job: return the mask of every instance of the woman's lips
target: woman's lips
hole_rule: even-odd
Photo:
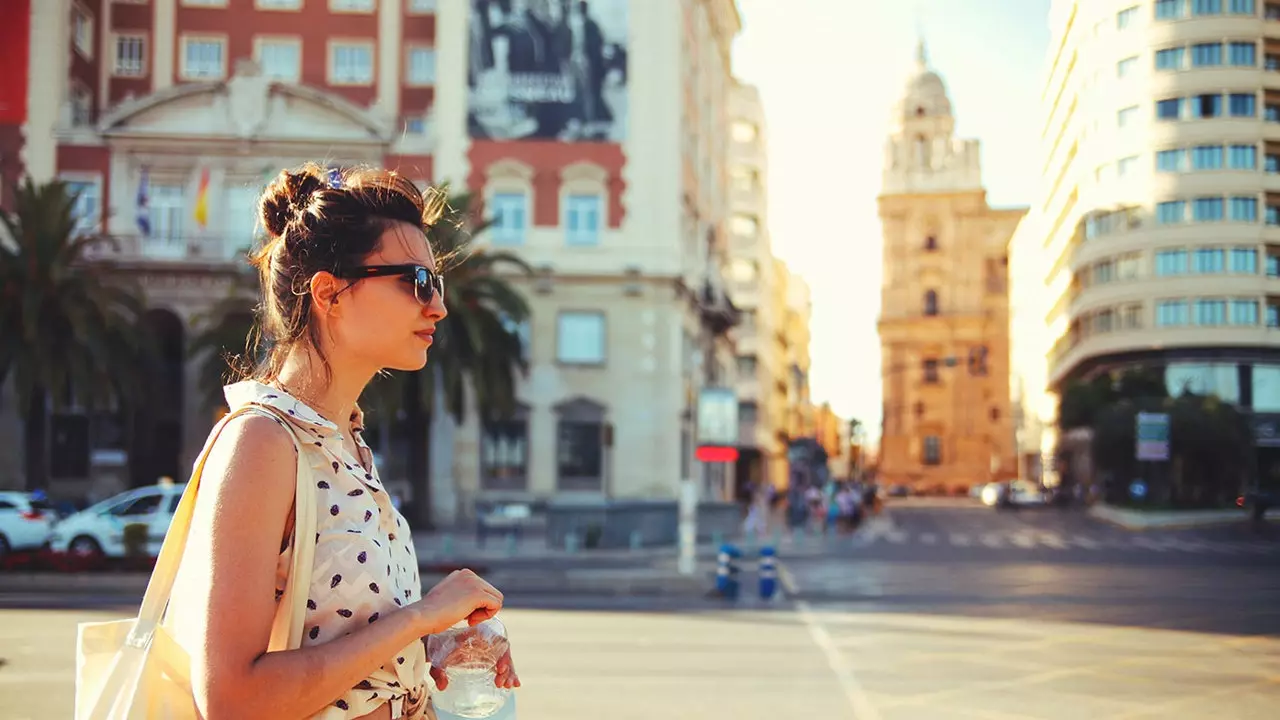
[[[432,343],[433,339],[434,329],[430,330],[414,333],[417,337],[428,343]]]

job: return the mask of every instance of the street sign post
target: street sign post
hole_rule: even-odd
[[[1170,452],[1169,439],[1169,417],[1167,413],[1138,413],[1136,420],[1136,459],[1140,461],[1155,461],[1159,462],[1168,461]]]

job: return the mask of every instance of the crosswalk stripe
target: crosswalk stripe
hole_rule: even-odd
[[[923,544],[928,545],[932,545],[936,544],[937,540],[937,536],[932,533],[924,533],[920,535],[920,540]]]
[[[1072,535],[1072,543],[1081,548],[1091,550],[1097,550],[1101,548],[1101,544],[1093,539],[1079,535]]]
[[[1024,549],[1031,549],[1035,547],[1037,543],[1036,537],[1026,534],[1020,533],[1015,535],[1011,538],[1014,545]]]
[[[1002,538],[998,535],[988,533],[983,535],[981,539],[982,544],[988,547],[994,548],[998,548],[1003,546]]]
[[[951,544],[958,547],[970,547],[972,543],[968,535],[959,533],[952,533],[950,537]]]
[[[1078,534],[1065,535],[1055,532],[1022,529],[1000,532],[918,532],[896,527],[873,527],[847,538],[839,538],[846,547],[860,549],[882,543],[897,545],[949,546],[956,548],[985,547],[991,549],[1010,549],[1031,550],[1042,548],[1064,551],[1075,548],[1092,551],[1145,552],[1163,553],[1172,552],[1230,555],[1235,554],[1280,554],[1280,543],[1257,541],[1221,541],[1197,540],[1183,537],[1154,535],[1113,535],[1109,533],[1101,536]],[[821,554],[827,545],[823,538],[805,536],[792,550]]]

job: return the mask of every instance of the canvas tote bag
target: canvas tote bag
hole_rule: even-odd
[[[75,720],[149,720],[157,718],[185,720],[198,718],[191,686],[189,656],[162,624],[188,536],[197,494],[206,459],[218,435],[231,419],[244,413],[277,413],[263,406],[249,405],[228,414],[215,426],[199,456],[165,538],[136,619],[78,624],[75,706]],[[298,452],[293,549],[289,578],[273,622],[268,651],[300,648],[315,547],[315,489],[294,427],[285,422]]]

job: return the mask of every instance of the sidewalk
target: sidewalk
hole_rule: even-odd
[[[1165,530],[1194,528],[1246,523],[1250,520],[1248,513],[1241,509],[1195,510],[1172,510],[1150,511],[1129,509],[1102,504],[1096,504],[1087,511],[1090,516],[1129,530],[1137,531],[1159,529]],[[1271,519],[1280,518],[1280,508],[1267,513],[1266,518]]]

